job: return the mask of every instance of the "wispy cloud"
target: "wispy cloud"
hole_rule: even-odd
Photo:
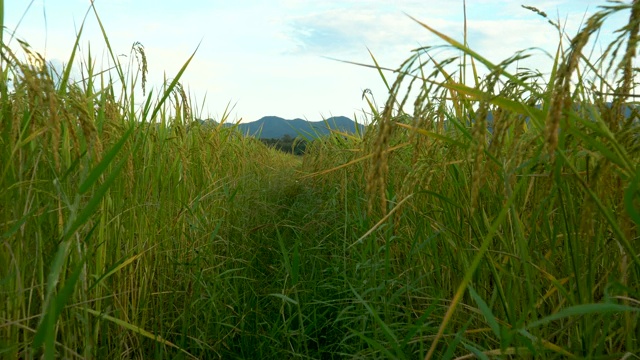
[[[440,45],[442,41],[407,16],[411,16],[458,40],[463,38],[463,22],[462,1],[426,0],[326,0],[254,0],[230,1],[191,0],[187,3],[146,0],[97,0],[96,6],[114,52],[129,54],[132,42],[139,41],[144,45],[149,62],[149,87],[162,84],[165,75],[174,75],[200,43],[199,48],[182,80],[201,100],[207,93],[205,108],[217,113],[229,103],[239,103],[235,110],[241,118],[253,120],[266,113],[292,117],[315,116],[320,113],[349,114],[361,107],[361,93],[364,88],[371,88],[381,101],[387,91],[375,70],[328,60],[322,56],[371,64],[368,48],[382,66],[396,68],[418,47]],[[553,54],[559,37],[544,19],[522,8],[521,4],[534,6],[567,26],[567,34],[574,35],[588,10],[591,15],[605,0],[474,0],[466,3],[469,43],[472,48],[495,63],[503,60],[519,50],[531,47],[542,47]],[[89,0],[72,0],[55,3],[38,0],[31,8],[18,31],[18,37],[26,40],[47,58],[65,59],[70,54],[78,27],[89,5]],[[110,65],[99,25],[91,13],[82,35],[80,58],[87,58],[90,42],[92,58],[98,61],[97,67]],[[21,17],[26,4],[6,8],[5,25],[9,31],[14,29]],[[44,26],[43,7],[47,15],[47,27]],[[625,24],[625,18],[608,24]],[[544,56],[536,56],[534,62],[544,61]],[[435,57],[449,56],[438,51]]]
[[[357,47],[363,48],[365,42],[362,33],[358,33],[351,31],[354,25],[343,22],[342,16],[335,12],[324,12],[326,13],[315,14],[294,19],[289,24],[289,35],[295,47],[291,52],[294,53],[321,55],[330,54],[336,54],[348,52]]]
[[[399,9],[390,10],[384,7],[363,9],[355,7],[344,9],[338,9],[308,14],[290,19],[287,34],[295,46],[289,53],[296,54],[306,54],[332,56],[350,56],[366,53],[366,47],[375,52],[386,53],[400,51],[405,52],[423,42],[434,41],[435,37],[429,34]],[[453,21],[438,19],[431,19],[438,27],[450,29],[456,25]]]

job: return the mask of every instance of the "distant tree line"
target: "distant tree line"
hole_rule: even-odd
[[[291,153],[295,155],[302,155],[305,153],[307,142],[305,139],[298,137],[294,138],[287,134],[280,138],[267,138],[259,139],[266,145],[287,153]]]

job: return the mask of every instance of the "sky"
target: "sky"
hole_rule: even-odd
[[[463,0],[263,0],[186,0],[182,1],[148,0],[96,0],[94,4],[115,53],[129,55],[134,42],[143,44],[148,61],[148,87],[159,88],[165,77],[172,79],[195,50],[195,55],[180,82],[196,104],[198,117],[219,119],[229,109],[229,121],[250,122],[265,116],[278,116],[289,119],[300,118],[316,121],[333,116],[363,117],[367,104],[361,94],[368,88],[378,104],[384,104],[388,93],[377,70],[334,60],[373,64],[371,53],[382,67],[396,68],[418,47],[444,43],[408,15],[458,40],[463,39]],[[558,32],[543,19],[520,5],[534,6],[565,26],[567,35],[575,34],[584,20],[605,4],[604,0],[467,0],[466,5],[469,46],[492,61],[499,62],[521,49],[539,47],[529,66],[546,72],[550,61],[543,51],[553,54],[558,46]],[[55,64],[67,63],[78,31],[90,5],[89,0],[5,0],[5,37],[16,36],[9,45],[17,49],[16,38],[28,42],[33,49]],[[89,48],[98,68],[108,68],[109,59],[97,19],[91,11],[87,18],[80,42],[79,57],[87,59]],[[394,74],[387,73],[388,80],[394,80]]]

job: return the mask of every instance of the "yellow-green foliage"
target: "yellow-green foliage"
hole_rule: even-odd
[[[510,73],[509,66],[527,54],[522,54],[495,65],[464,45],[422,23],[424,27],[461,52],[462,58],[439,60],[427,48],[419,50],[401,66],[384,109],[380,114],[372,107],[371,124],[362,144],[353,148],[347,159],[335,155],[344,151],[343,146],[329,142],[308,152],[304,169],[315,174],[318,181],[329,181],[360,194],[366,190],[369,206],[365,216],[372,221],[370,230],[352,246],[355,252],[378,246],[384,254],[373,254],[393,268],[391,278],[412,288],[402,293],[417,318],[435,306],[446,310],[439,318],[436,336],[415,337],[414,341],[425,342],[427,351],[420,356],[439,358],[445,349],[446,335],[466,330],[465,341],[486,354],[532,354],[531,341],[538,349],[537,356],[595,356],[599,354],[637,354],[640,259],[637,250],[640,245],[638,208],[640,167],[638,110],[630,97],[633,59],[636,53],[638,4],[614,6],[593,16],[564,53],[560,51],[554,69],[543,71],[551,74],[551,80],[534,71]],[[619,43],[613,45],[603,57],[593,62],[582,52],[586,43],[612,13],[631,10],[630,25],[622,28]],[[464,61],[476,71],[480,66],[490,73],[483,79],[475,78],[471,87],[455,69]],[[410,115],[403,111],[408,98],[400,92],[408,82],[419,90]],[[615,45],[627,49],[623,57],[610,52]],[[348,207],[355,197],[345,196],[343,206]],[[596,73],[596,69],[605,69],[607,80]],[[389,349],[393,341],[383,338]],[[349,174],[341,183],[341,173]],[[358,165],[342,167],[347,162]]]
[[[285,168],[285,163],[296,161],[226,127],[206,127],[193,120],[186,95],[177,82],[166,86],[163,97],[146,109],[158,109],[157,116],[145,119],[144,110],[131,110],[134,96],[118,98],[116,94],[133,92],[134,82],[122,91],[109,79],[86,70],[90,79],[74,84],[57,83],[41,57],[24,45],[27,61],[21,61],[9,48],[3,47],[1,144],[0,211],[2,301],[0,307],[2,358],[21,358],[36,356],[43,343],[48,356],[75,357],[106,356],[116,349],[137,349],[140,345],[138,338],[126,333],[115,336],[108,329],[123,326],[135,332],[158,331],[158,309],[166,306],[166,296],[178,304],[193,285],[183,277],[181,266],[192,266],[199,251],[213,252],[223,263],[227,255],[220,249],[232,246],[220,236],[231,230],[219,225],[229,223],[234,197],[260,198],[253,195],[267,178],[274,176],[273,168]],[[202,264],[208,266],[209,277],[221,270],[217,264]],[[144,55],[141,44],[136,43],[133,50]],[[178,347],[160,338],[160,342]]]

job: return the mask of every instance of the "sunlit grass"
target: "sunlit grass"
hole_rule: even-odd
[[[630,94],[633,87],[636,29],[622,26],[618,43],[612,44],[604,56],[593,61],[582,54],[588,40],[614,12],[633,10],[631,5],[618,4],[595,14],[568,47],[559,47],[554,69],[510,73],[511,65],[529,55],[525,52],[496,65],[457,41],[420,22],[423,27],[463,54],[459,59],[437,59],[428,48],[420,49],[398,69],[395,82],[387,81],[392,92],[383,110],[370,109],[375,125],[354,152],[344,152],[342,146],[328,145],[306,156],[307,169],[323,180],[354,190],[344,197],[343,207],[354,208],[368,232],[348,247],[347,257],[359,268],[370,265],[369,282],[354,289],[354,301],[363,305],[354,308],[343,324],[356,330],[364,311],[370,325],[351,332],[369,345],[353,350],[366,356],[446,358],[470,354],[531,356],[537,358],[623,356],[637,355],[638,314],[638,192],[638,115]],[[470,65],[470,74],[489,73],[466,82],[457,65],[463,61]],[[418,97],[412,105],[402,92],[410,82]],[[637,21],[637,8],[630,14],[630,23]],[[342,160],[334,154],[351,154]]]
[[[60,79],[54,78],[43,59],[25,44],[19,52],[2,44],[0,111],[0,357],[5,358],[408,358],[633,358],[638,352],[640,187],[638,114],[632,99],[639,5],[616,4],[594,15],[579,34],[559,48],[554,68],[513,73],[511,65],[527,52],[495,65],[462,43],[419,23],[462,54],[460,59],[439,59],[427,48],[416,51],[389,80],[379,71],[392,94],[380,111],[368,94],[370,125],[364,134],[334,134],[309,144],[302,159],[266,147],[257,140],[241,136],[233,127],[201,125],[179,80],[194,55],[187,55],[179,71],[160,89],[146,88],[146,57],[143,44],[132,44],[133,64],[120,64],[110,48],[108,55],[116,67],[104,72],[94,68],[91,56],[82,63],[83,82],[69,80],[75,49]],[[583,53],[586,42],[614,12],[628,12],[630,21],[602,58],[590,59]],[[483,77],[458,73],[460,63],[467,64],[471,74],[488,73]],[[411,82],[418,100],[405,97],[406,82]]]

